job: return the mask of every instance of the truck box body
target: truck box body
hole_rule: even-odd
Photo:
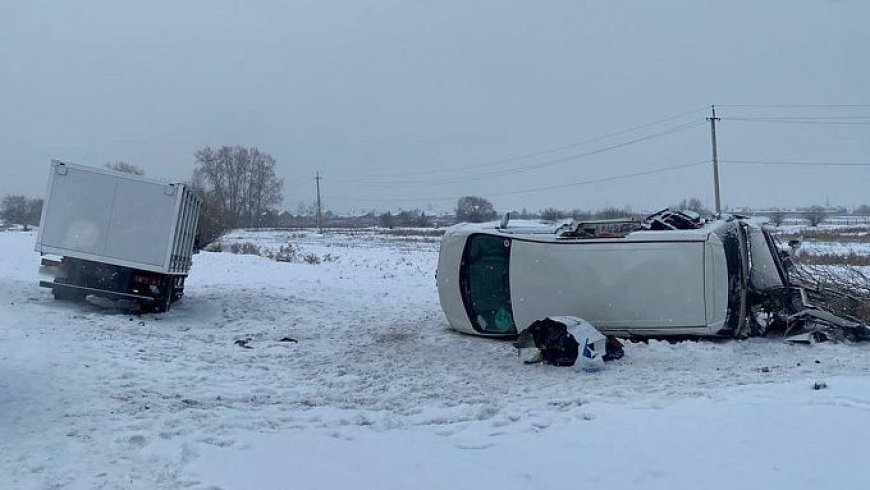
[[[186,275],[190,267],[201,202],[184,184],[172,184],[115,171],[56,161],[52,161],[40,227],[35,248],[37,252],[170,275]]]

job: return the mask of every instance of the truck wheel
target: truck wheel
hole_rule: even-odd
[[[168,302],[162,299],[158,298],[152,301],[140,303],[139,313],[151,314],[162,313],[168,311]]]
[[[141,304],[140,309],[141,313],[164,313],[168,311],[174,295],[174,289],[172,284],[167,284],[162,290],[158,296],[154,297],[152,301],[146,302]]]

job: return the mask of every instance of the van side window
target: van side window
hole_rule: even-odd
[[[464,253],[460,273],[460,286],[467,314],[474,328],[482,333],[505,334],[516,334],[516,328],[514,323],[510,297],[509,270],[510,248],[511,243],[510,239],[486,235],[474,235],[469,238]]]

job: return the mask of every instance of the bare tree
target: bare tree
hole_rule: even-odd
[[[12,224],[24,225],[25,232],[28,228],[27,218],[28,214],[28,205],[26,196],[20,195],[6,195],[0,204],[0,216]]]
[[[117,171],[131,174],[139,176],[145,175],[145,171],[141,167],[122,161],[116,161],[104,164],[106,168]]]
[[[423,212],[421,210],[420,215],[416,217],[416,222],[414,225],[421,228],[425,228],[431,225],[429,216],[428,216]]]
[[[395,218],[389,210],[379,216],[379,222],[381,226],[389,229],[393,229],[395,225]]]
[[[275,169],[275,161],[272,156],[257,149],[238,146],[224,146],[216,150],[207,147],[195,152],[196,166],[191,181],[191,186],[203,200],[203,210],[201,218],[203,225],[201,232],[205,238],[212,238],[226,230],[246,226],[255,227],[262,223],[263,217],[274,211],[283,199],[282,193],[283,179],[276,178]]]
[[[812,206],[804,211],[803,218],[809,222],[810,226],[815,227],[824,221],[825,217],[825,209],[820,206]]]
[[[261,152],[256,148],[250,148],[249,153],[250,158],[249,171],[249,183],[247,191],[248,199],[248,212],[250,216],[250,226],[260,226],[259,221],[268,211],[281,204],[283,200],[282,190],[284,183],[283,179],[277,179],[275,172],[275,160],[271,155]]]
[[[594,215],[596,219],[615,219],[631,217],[634,214],[630,208],[626,208],[622,209],[613,207],[607,207],[597,211]]]
[[[316,213],[316,204],[304,201],[300,201],[297,207],[297,214],[300,216],[314,216]]]
[[[785,218],[785,213],[780,210],[776,210],[769,214],[769,222],[777,227],[781,226]]]
[[[572,219],[580,221],[584,220],[588,220],[592,218],[592,213],[578,208],[579,209],[574,209],[570,212]]]
[[[498,216],[492,204],[487,199],[476,196],[466,196],[458,199],[456,210],[456,216],[458,221],[476,222],[482,222],[492,220]]]
[[[700,199],[696,197],[691,197],[693,198],[685,199],[673,207],[679,210],[686,210],[695,212],[702,215],[711,214],[711,213]]]
[[[38,226],[40,225],[41,218],[44,202],[43,198],[27,199],[26,210],[25,223],[29,225]]]
[[[429,226],[429,219],[424,212],[419,209],[414,209],[410,210],[403,210],[396,214],[394,224],[400,227],[425,227]]]
[[[789,275],[792,282],[806,288],[810,301],[815,305],[823,306],[838,315],[853,319],[865,324],[870,324],[870,274],[864,271],[865,266],[843,263],[834,266],[814,265],[803,259],[797,258],[789,269]],[[846,262],[846,258],[840,257],[839,259]]]
[[[557,221],[562,219],[565,217],[565,213],[563,211],[556,208],[551,207],[545,209],[541,211],[541,220],[546,221]]]
[[[6,195],[0,203],[0,218],[4,219],[12,224],[22,225],[26,232],[30,226],[38,226],[40,222],[43,203],[43,199],[29,199],[25,196],[21,195]]]

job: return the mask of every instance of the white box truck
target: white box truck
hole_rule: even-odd
[[[185,279],[191,266],[201,200],[184,184],[163,182],[127,173],[52,160],[35,250],[43,255],[55,256],[60,259],[43,257],[42,264],[45,270],[55,276],[53,281],[41,281],[39,285],[52,289],[56,299],[80,300],[89,295],[131,300],[138,303],[143,311],[160,312],[168,310],[171,303],[183,297]]]

